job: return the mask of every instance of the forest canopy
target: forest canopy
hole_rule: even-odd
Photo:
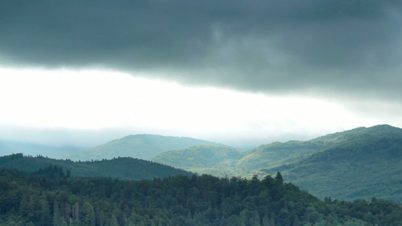
[[[322,201],[303,191],[291,184],[284,182],[279,172],[275,178],[268,176],[261,180],[255,177],[249,180],[238,178],[218,178],[206,175],[198,176],[179,176],[143,181],[125,181],[108,178],[86,178],[72,177],[60,167],[51,166],[32,173],[27,173],[4,169],[0,170],[0,225],[43,226],[61,225],[88,226],[96,226],[155,225],[159,226],[196,225],[278,226],[319,225],[402,225],[402,206],[390,202],[379,200],[346,202],[332,200],[328,198]]]

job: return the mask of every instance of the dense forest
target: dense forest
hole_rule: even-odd
[[[378,200],[349,202],[332,200],[328,198],[322,201],[288,183],[284,183],[281,174],[277,174],[275,178],[268,176],[261,180],[255,177],[249,180],[238,178],[224,178],[220,179],[212,176],[179,176],[143,181],[126,181],[108,178],[88,178],[72,177],[60,167],[52,166],[31,173],[6,169],[0,170],[0,225],[33,226],[59,226],[63,225],[86,226],[128,226],[132,225],[167,226],[225,225],[236,226],[287,226],[310,225],[402,225],[402,206],[386,201]]]

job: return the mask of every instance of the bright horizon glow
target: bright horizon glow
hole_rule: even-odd
[[[305,96],[285,96],[257,94],[212,87],[194,87],[157,79],[146,79],[139,73],[134,76],[121,72],[101,70],[73,70],[59,69],[55,70],[0,68],[0,127],[22,127],[46,129],[50,128],[94,130],[124,128],[134,131],[142,131],[157,134],[191,136],[221,140],[279,137],[283,135],[312,135],[381,123],[381,119],[361,115],[333,101]]]

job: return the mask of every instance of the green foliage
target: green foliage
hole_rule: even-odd
[[[206,175],[189,177],[179,176],[149,181],[123,181],[112,179],[70,177],[65,174],[53,173],[53,171],[64,172],[61,168],[49,167],[34,173],[24,173],[7,170],[0,170],[0,225],[33,225],[104,226],[108,225],[119,226],[163,225],[168,226],[186,225],[193,226],[216,226],[220,225],[247,226],[276,226],[319,225],[333,226],[340,225],[376,225],[381,226],[402,225],[402,208],[398,205],[385,201],[380,200],[345,202],[339,202],[328,199],[321,201],[291,184],[283,182],[278,176],[274,179],[268,176],[261,181],[255,177],[250,180],[237,178],[227,179],[221,179]]]

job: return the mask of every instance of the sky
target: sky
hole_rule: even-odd
[[[15,0],[0,0],[0,139],[20,139],[41,142],[84,144],[90,145],[133,133],[148,133],[179,136],[190,136],[238,145],[270,142],[275,140],[306,139],[332,132],[379,124],[402,126],[402,31],[400,27],[402,20],[402,5],[401,1],[351,0],[233,0],[169,0],[118,0],[114,1],[46,0],[31,1]]]

